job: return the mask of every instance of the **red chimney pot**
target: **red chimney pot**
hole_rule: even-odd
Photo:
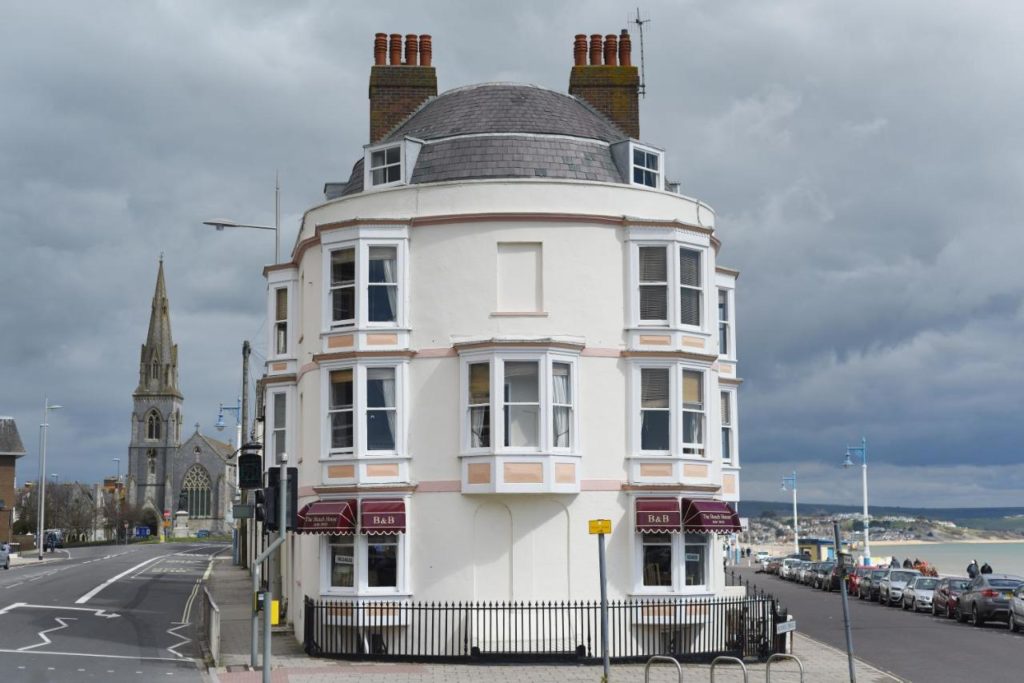
[[[376,33],[374,43],[374,64],[378,66],[382,66],[386,64],[387,43],[387,35],[384,33]]]
[[[432,39],[430,34],[421,34],[419,37],[419,48],[420,66],[431,66],[432,60]]]
[[[617,36],[614,34],[609,34],[605,37],[604,50],[604,64],[608,66],[617,66]]]
[[[418,55],[418,38],[416,34],[406,34],[405,51],[405,64],[411,66],[417,65]]]
[[[401,51],[402,47],[401,40],[401,34],[393,33],[390,36],[389,50],[390,54],[390,65],[401,65]]]
[[[586,66],[587,48],[587,39],[585,34],[576,34],[573,49],[575,66]]]
[[[619,64],[623,66],[631,66],[631,39],[629,34],[626,29],[622,29],[619,41]]]
[[[590,61],[590,65],[601,65],[602,61],[602,38],[601,34],[592,34],[590,38],[589,57]]]

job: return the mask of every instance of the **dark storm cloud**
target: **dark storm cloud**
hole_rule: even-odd
[[[739,296],[743,496],[774,496],[778,476],[797,466],[826,498],[856,502],[860,491],[833,468],[847,442],[868,435],[875,472],[914,479],[916,488],[876,486],[878,502],[932,503],[951,477],[967,480],[944,503],[1017,502],[1024,475],[1007,466],[1004,478],[987,476],[984,463],[1018,463],[1024,429],[1019,421],[1024,364],[1016,350],[1024,328],[1019,260],[1022,168],[1020,9],[1011,3],[873,2],[849,4],[747,1],[650,3],[645,44],[648,94],[641,104],[643,137],[669,151],[669,176],[717,208],[722,263],[742,269]],[[366,138],[368,69],[374,31],[432,33],[441,90],[482,81],[521,81],[566,90],[573,34],[618,31],[634,6],[617,3],[353,3],[352,2],[6,3],[0,28],[0,287],[0,413],[13,413],[32,456],[44,394],[68,407],[52,417],[50,470],[66,478],[97,479],[126,457],[129,416],[158,257],[164,251],[174,333],[180,348],[186,424],[212,425],[218,403],[238,395],[240,341],[249,337],[263,354],[264,306],[260,268],[273,254],[270,233],[206,230],[200,221],[217,216],[271,224],[275,169],[282,179],[283,252],[289,251],[302,210],[319,201],[323,181],[345,179]],[[35,477],[34,456],[19,466],[19,478]]]

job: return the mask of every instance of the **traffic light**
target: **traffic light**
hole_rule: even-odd
[[[261,489],[256,489],[255,491],[254,516],[255,520],[262,523],[265,522],[266,516],[265,500],[264,491]]]
[[[277,531],[278,527],[278,507],[279,495],[278,490],[279,486],[280,474],[278,468],[272,468],[266,471],[266,480],[267,484],[263,490],[265,503],[265,510],[264,531]]]
[[[262,481],[262,459],[261,455],[262,449],[262,444],[254,442],[243,445],[238,462],[238,469],[239,487],[244,490],[260,489]]]
[[[263,489],[265,504],[266,521],[264,523],[264,529],[268,531],[278,531],[278,512],[280,477],[280,468],[273,468],[267,471],[267,486]],[[297,528],[297,500],[298,484],[297,467],[288,467],[287,472],[287,493],[286,526],[287,530],[293,530]]]

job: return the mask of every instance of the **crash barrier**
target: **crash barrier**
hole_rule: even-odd
[[[767,661],[766,668],[766,683],[770,683],[771,679],[771,669],[773,662],[778,662],[784,660],[791,660],[796,662],[799,669],[800,679],[799,677],[800,683],[803,683],[804,679],[804,669],[802,663],[798,657],[790,654],[777,653],[770,656]]]
[[[220,665],[220,610],[204,583],[202,590],[199,631],[201,640],[208,649],[214,665]]]
[[[472,663],[567,661],[594,665],[603,661],[600,646],[601,607],[599,601],[532,602],[452,602],[317,600],[304,598],[304,649],[311,656],[358,660],[442,661]],[[654,655],[668,656],[680,662],[708,663],[720,655],[765,661],[770,655],[785,651],[785,635],[777,635],[777,625],[788,620],[787,611],[771,596],[741,596],[618,600],[608,603],[608,654],[610,661],[642,663]]]
[[[653,665],[660,662],[673,664],[677,670],[679,683],[683,683],[683,670],[678,661],[671,657],[656,655],[649,658],[644,668],[644,682],[649,683],[650,679],[650,670]]]
[[[715,679],[715,672],[717,667],[722,664],[737,665],[741,668],[743,675],[743,679],[744,683],[748,683],[748,671],[746,666],[742,660],[738,658],[729,656],[718,656],[712,662],[710,668],[710,679],[711,683],[714,683]]]

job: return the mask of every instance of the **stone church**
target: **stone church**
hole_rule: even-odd
[[[168,299],[161,257],[158,271],[147,337],[141,351],[138,386],[133,394],[132,428],[127,479],[127,501],[142,508],[145,521],[155,532],[160,519],[168,515],[173,519],[179,510],[187,511],[190,535],[204,528],[214,534],[231,533],[231,507],[235,492],[234,446],[201,434],[197,423],[194,432],[182,440],[183,398],[179,384],[178,349],[172,338]]]

